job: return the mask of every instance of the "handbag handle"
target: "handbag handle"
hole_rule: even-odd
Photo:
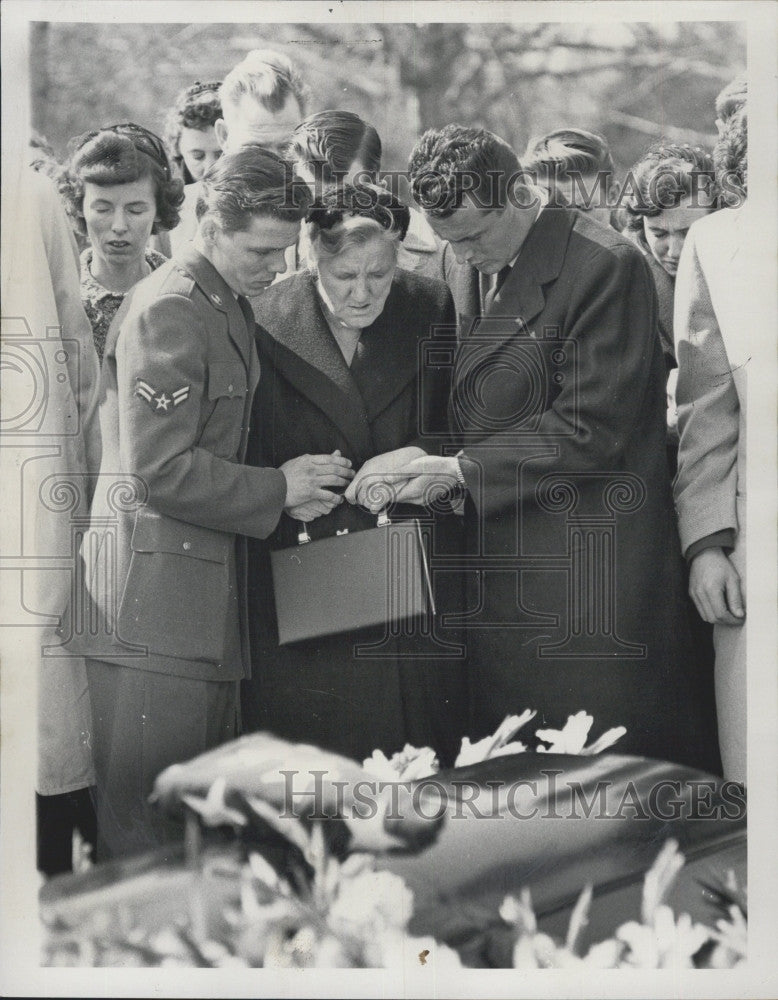
[[[303,545],[312,541],[307,529],[307,522],[298,522],[299,524],[297,539],[299,545]],[[377,520],[377,527],[382,527],[390,525],[392,523],[385,507],[383,510],[378,513]],[[347,528],[342,531],[335,534],[341,535],[349,533]]]

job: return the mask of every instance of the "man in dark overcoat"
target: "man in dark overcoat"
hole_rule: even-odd
[[[665,373],[658,330],[656,293],[643,256],[628,239],[572,209],[551,207],[521,173],[517,157],[507,144],[487,131],[454,125],[424,133],[410,159],[414,194],[436,234],[445,241],[445,271],[458,311],[459,341],[452,353],[454,370],[450,414],[455,443],[450,456],[421,458],[396,473],[407,478],[397,498],[409,501],[426,491],[436,476],[460,487],[469,542],[465,561],[471,594],[465,617],[469,663],[472,738],[483,737],[508,714],[536,708],[540,724],[557,728],[582,708],[594,716],[593,735],[618,724],[627,727],[618,749],[719,770],[710,677],[695,677],[682,591],[681,557],[665,455]]]

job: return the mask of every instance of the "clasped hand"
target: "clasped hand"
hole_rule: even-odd
[[[342,502],[343,496],[325,487],[344,488],[355,477],[351,461],[341,455],[341,451],[337,450],[330,454],[299,456],[283,464],[280,468],[286,477],[287,491],[284,509],[289,516],[297,520],[308,522],[328,513]]]
[[[353,479],[345,494],[345,499],[352,504],[358,504],[375,513],[394,503],[406,503],[426,506],[443,497],[450,495],[457,485],[456,459],[429,455],[420,448],[410,446],[379,455],[365,462]]]

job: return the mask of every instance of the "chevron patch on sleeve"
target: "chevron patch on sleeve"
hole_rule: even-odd
[[[161,414],[170,412],[189,398],[190,390],[190,385],[183,386],[169,394],[154,387],[143,379],[136,379],[135,395],[144,400],[155,413]]]

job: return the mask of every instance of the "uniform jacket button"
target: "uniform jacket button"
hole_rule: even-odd
[[[191,542],[185,540],[182,544],[183,549],[187,551],[191,549]]]
[[[231,393],[234,391],[234,387],[233,384],[229,384],[228,387],[228,392]]]

